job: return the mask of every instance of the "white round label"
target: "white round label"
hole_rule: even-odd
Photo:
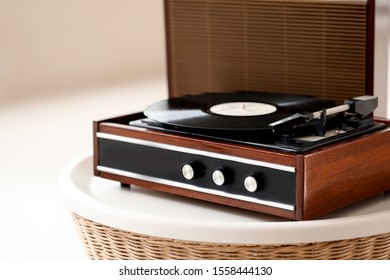
[[[275,106],[268,104],[257,102],[230,102],[226,103],[223,103],[212,106],[210,109],[211,112],[219,115],[230,116],[257,116],[269,114],[274,112],[278,109]]]

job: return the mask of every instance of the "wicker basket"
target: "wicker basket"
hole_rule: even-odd
[[[261,259],[265,260],[298,259],[315,259],[319,260],[342,259],[390,259],[390,233],[359,238],[326,242],[294,244],[273,245],[249,244],[251,245],[196,242],[164,238],[124,231],[97,223],[72,213],[73,219],[88,255],[90,259],[105,260],[134,259],[143,260],[159,259],[180,260],[188,259],[193,260],[200,259],[209,260],[213,259],[226,260],[252,260]]]

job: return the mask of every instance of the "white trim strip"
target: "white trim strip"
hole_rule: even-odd
[[[227,155],[211,152],[189,148],[160,143],[144,140],[132,138],[110,134],[105,133],[97,132],[97,137],[100,138],[119,141],[129,143],[158,148],[180,152],[191,154],[200,155],[219,159],[233,161],[241,163],[259,166],[289,172],[295,173],[295,167],[288,166],[260,161],[243,158]]]
[[[263,200],[245,196],[241,195],[231,194],[211,189],[202,188],[187,184],[169,180],[154,177],[140,174],[121,170],[116,169],[102,166],[97,166],[97,170],[100,171],[122,176],[143,180],[166,185],[169,185],[180,188],[200,192],[235,199],[273,207],[286,210],[293,211],[295,210],[295,206],[281,203]]]

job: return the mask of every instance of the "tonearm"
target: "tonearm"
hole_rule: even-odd
[[[269,127],[276,133],[285,129],[290,129],[305,124],[312,123],[316,123],[318,128],[316,132],[320,135],[325,133],[325,126],[328,117],[338,115],[338,114],[349,115],[348,122],[348,126],[358,127],[367,123],[366,119],[374,111],[378,104],[378,98],[375,96],[370,96],[366,95],[344,101],[344,104],[314,112],[306,113],[298,113],[269,124]]]

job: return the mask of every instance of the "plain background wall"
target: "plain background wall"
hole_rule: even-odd
[[[0,225],[0,259],[86,259],[68,212],[57,189],[60,170],[68,163],[81,154],[92,150],[92,121],[99,119],[141,111],[148,105],[166,96],[164,24],[162,0],[0,0]]]
[[[390,60],[390,5],[389,0],[376,0],[376,8],[375,40],[374,44],[375,48],[374,69],[374,95],[379,96],[379,104],[375,114],[377,117],[390,118],[390,99],[389,95],[390,89],[390,72],[389,70]]]
[[[157,75],[165,72],[165,63],[163,5],[163,0],[118,0],[114,1],[102,0],[34,0],[0,0],[0,103],[22,98],[34,98],[42,96],[59,94],[62,89],[67,89],[92,86],[130,81],[146,75]]]
[[[64,90],[126,82],[154,75],[165,75],[165,44],[164,33],[163,0],[70,0],[66,1],[56,0],[0,0],[0,106],[4,103],[16,100],[26,100],[43,96],[54,96]],[[380,47],[380,55],[376,59],[377,69],[376,74],[375,91],[381,98],[381,103],[377,111],[379,116],[390,117],[390,98],[386,96],[390,86],[388,82],[390,74],[387,67],[387,46],[383,44],[376,44],[376,48]],[[389,0],[378,0],[377,8],[382,20],[378,23],[377,30],[380,35],[379,41],[389,41]]]

